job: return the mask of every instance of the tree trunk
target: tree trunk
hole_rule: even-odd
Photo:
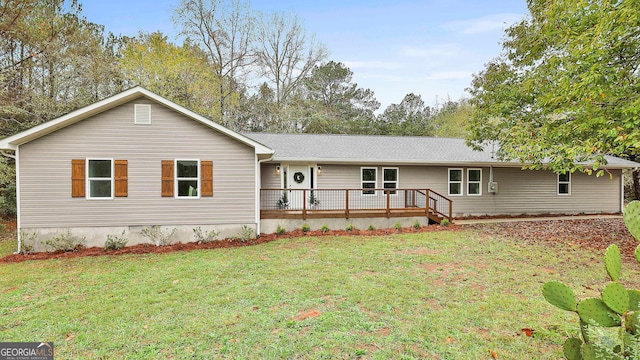
[[[634,200],[640,200],[640,170],[634,170],[632,173],[633,184],[633,188]]]

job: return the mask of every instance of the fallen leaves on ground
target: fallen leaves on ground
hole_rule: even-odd
[[[466,228],[478,230],[488,235],[495,235],[513,238],[529,243],[540,242],[555,246],[563,246],[567,245],[600,250],[604,250],[611,244],[616,244],[620,247],[621,253],[626,259],[633,259],[636,247],[640,244],[627,229],[622,218],[596,218],[592,219],[573,219],[507,222],[501,223],[490,223],[467,225]]]

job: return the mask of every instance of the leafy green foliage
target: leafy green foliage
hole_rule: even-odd
[[[86,237],[79,237],[72,235],[70,231],[65,232],[60,234],[53,235],[50,239],[45,240],[45,244],[50,249],[54,251],[62,251],[67,252],[76,251],[80,248],[83,247],[86,239]]]
[[[419,221],[417,220],[413,223],[412,227],[417,230],[418,229],[422,226],[421,225]]]
[[[176,228],[166,232],[162,230],[162,227],[158,225],[153,225],[145,227],[141,230],[141,234],[150,241],[157,246],[161,246],[170,245],[172,242],[172,238],[177,230]]]
[[[445,218],[446,219],[442,219],[440,223],[441,226],[445,226],[445,227],[449,225],[450,223],[450,221],[449,220]]]
[[[355,226],[351,223],[346,226],[346,231],[353,231],[355,228]]]
[[[197,242],[202,243],[206,243],[211,242],[216,240],[220,233],[214,229],[207,231],[202,230],[202,228],[198,226],[199,227],[197,227],[193,229],[194,235],[194,240]]]
[[[125,235],[125,231],[123,230],[121,234],[122,235],[107,235],[107,240],[105,241],[104,248],[107,250],[118,250],[124,248],[128,242],[128,240]]]
[[[371,223],[368,227],[368,230],[372,231],[377,229],[376,228],[373,224],[372,225]]]
[[[394,226],[395,230],[399,231],[400,230],[402,229],[402,224],[398,222],[398,224],[397,222]]]
[[[321,229],[322,232],[325,233],[331,230],[330,229],[328,226],[328,225],[323,225]]]
[[[285,228],[280,226],[281,225],[278,225],[276,230],[276,234],[281,235],[285,234],[286,233],[286,229]]]
[[[231,239],[236,240],[243,242],[246,242],[250,240],[255,238],[253,229],[246,225],[242,225],[239,233],[231,237]]]
[[[640,45],[637,29],[640,9],[634,1],[586,1],[579,4],[572,0],[546,1],[534,0],[528,2],[530,15],[506,30],[502,56],[490,62],[483,71],[475,75],[470,90],[473,104],[476,108],[470,126],[469,144],[479,148],[491,142],[500,145],[496,155],[501,159],[515,159],[538,169],[546,163],[556,172],[575,171],[595,171],[599,176],[605,172],[600,167],[607,162],[603,154],[634,155],[640,151],[640,97],[637,69],[640,65],[640,55],[636,50]],[[579,162],[592,161],[593,168],[586,168]]]
[[[310,229],[310,225],[305,223],[305,224],[302,225],[301,229],[303,233],[309,232],[311,228]]]

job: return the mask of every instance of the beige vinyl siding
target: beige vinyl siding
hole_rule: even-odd
[[[518,168],[494,168],[494,181],[498,183],[498,193],[494,195],[486,192],[490,174],[490,168],[473,166],[467,167],[457,165],[449,167],[417,166],[398,166],[398,189],[430,189],[447,197],[448,175],[448,168],[463,168],[463,196],[450,196],[453,201],[453,211],[456,216],[467,215],[529,214],[552,213],[616,213],[620,211],[621,187],[621,170],[611,170],[612,178],[605,176],[599,178],[581,173],[573,173],[571,179],[571,195],[557,195],[557,175],[549,171],[522,170]],[[376,188],[382,188],[382,168],[395,166],[391,165],[342,165],[322,164],[322,173],[318,178],[318,189],[329,189],[360,188],[360,167],[376,167],[378,172]],[[481,196],[471,196],[467,194],[468,189],[467,168],[482,169]]]
[[[179,225],[255,223],[255,160],[254,149],[145,98],[140,98],[20,146],[20,176],[21,224],[22,228],[142,225],[167,224]],[[71,159],[108,158],[128,160],[128,197],[109,200],[92,200],[71,197]],[[161,198],[161,160],[196,159],[213,161],[213,196],[198,199]],[[152,125],[134,125],[134,104],[151,104]]]

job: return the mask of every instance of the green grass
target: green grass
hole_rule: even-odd
[[[606,281],[600,254],[569,247],[552,247],[478,236],[470,232],[439,232],[394,235],[383,237],[332,237],[285,239],[257,246],[164,254],[91,257],[0,265],[0,332],[2,341],[55,341],[56,358],[121,359],[299,358],[308,359],[343,358],[384,359],[489,359],[492,350],[502,359],[560,359],[561,345],[567,335],[577,333],[576,317],[548,305],[540,294],[543,282],[556,279],[568,283],[580,297],[596,295]],[[626,270],[625,279],[640,278],[637,271]],[[532,338],[521,334],[522,327],[536,330]]]

